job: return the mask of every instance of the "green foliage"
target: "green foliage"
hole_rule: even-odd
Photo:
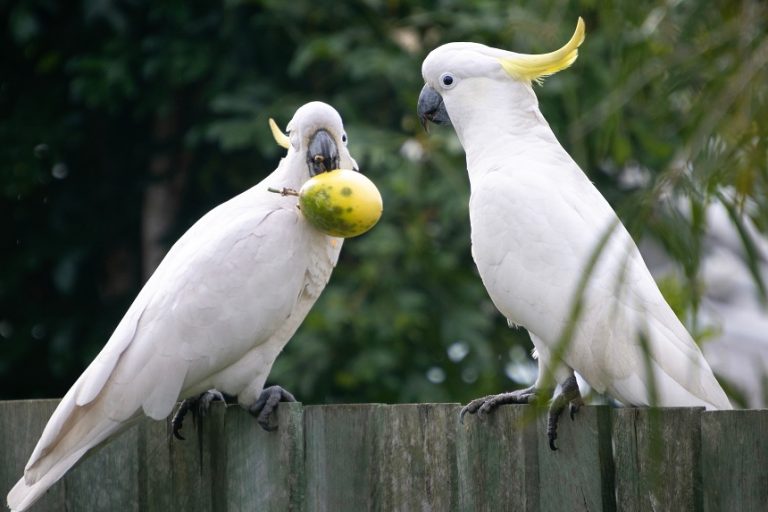
[[[281,150],[272,142],[266,120],[273,116],[283,127],[299,104],[316,99],[332,103],[345,118],[352,153],[384,196],[384,217],[367,235],[347,241],[330,285],[270,375],[305,401],[458,401],[518,386],[504,372],[529,343],[523,331],[509,329],[486,295],[470,256],[467,204],[469,193],[461,147],[449,129],[422,133],[414,110],[421,85],[420,63],[430,49],[449,40],[470,40],[523,52],[550,51],[567,40],[579,14],[587,21],[587,38],[575,65],[538,88],[542,110],[560,139],[618,210],[634,234],[654,236],[685,267],[687,280],[678,294],[680,312],[695,305],[702,208],[722,186],[737,191],[732,207],[739,212],[748,196],[755,204],[755,223],[768,228],[766,145],[768,37],[766,9],[761,2],[573,2],[434,1],[366,2],[293,1],[163,2],[53,2],[30,0],[0,7],[0,39],[0,207],[3,229],[0,275],[0,387],[3,398],[61,395],[103,344],[141,286],[142,212],[148,188],[166,178],[153,171],[153,161],[169,159],[179,186],[180,205],[167,236],[169,244],[212,206],[256,183],[276,166]],[[684,195],[694,213],[690,221],[676,213],[673,198]],[[643,179],[628,184],[619,171],[635,167]]]

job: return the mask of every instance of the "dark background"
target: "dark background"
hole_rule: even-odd
[[[691,325],[701,291],[697,278],[704,207],[719,190],[730,190],[734,212],[751,203],[750,217],[764,231],[768,225],[766,120],[768,116],[768,18],[764,2],[546,1],[260,1],[188,2],[27,0],[0,5],[0,399],[61,396],[100,349],[166,249],[205,211],[263,179],[277,164],[281,151],[271,139],[266,120],[273,116],[284,127],[298,106],[313,99],[332,103],[344,117],[352,153],[383,193],[385,208],[381,223],[370,233],[347,242],[330,285],[274,367],[271,377],[308,403],[368,401],[460,401],[518,386],[532,377],[525,331],[511,331],[488,299],[471,260],[467,209],[468,187],[462,150],[450,129],[422,132],[414,112],[422,80],[420,62],[432,48],[449,41],[466,40],[528,53],[551,51],[569,39],[579,15],[585,18],[588,33],[576,64],[537,87],[542,111],[560,139],[618,211],[635,236],[655,239],[683,269],[679,279],[662,283],[671,303]],[[693,214],[685,218],[674,207],[681,199]],[[626,179],[627,170],[636,172],[642,179]]]

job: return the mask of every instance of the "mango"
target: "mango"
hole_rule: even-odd
[[[308,180],[299,191],[299,207],[302,213],[316,228],[329,235],[346,238],[358,236],[370,230],[380,219],[383,209],[382,197],[374,183],[364,175],[356,171],[347,169],[337,169],[332,171],[321,173]]]

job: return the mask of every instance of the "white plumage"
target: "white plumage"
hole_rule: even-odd
[[[543,375],[551,370],[560,385],[576,371],[598,392],[606,392],[627,405],[702,406],[712,409],[729,409],[730,403],[694,341],[667,304],[647,268],[635,244],[609,204],[563,148],[541,114],[531,81],[563,69],[573,62],[584,34],[581,19],[574,38],[560,50],[544,55],[522,55],[471,43],[450,43],[433,50],[424,61],[422,71],[426,84],[418,101],[421,120],[453,125],[465,151],[471,188],[470,210],[472,253],[483,282],[496,307],[513,323],[527,328],[539,357],[539,377],[535,386],[541,390]],[[583,303],[571,335],[564,345],[561,360],[553,360],[580,290]],[[580,282],[595,251],[601,251],[582,292]],[[476,412],[490,396],[471,406],[469,412]]]
[[[730,188],[722,191],[724,198],[714,198],[704,208],[705,232],[701,243],[700,270],[697,278],[703,291],[697,317],[698,328],[709,332],[701,348],[712,369],[743,397],[748,408],[765,408],[768,404],[768,391],[763,383],[768,376],[768,306],[761,301],[758,284],[748,268],[748,256],[740,234],[723,201],[731,201],[735,194]],[[640,249],[652,273],[663,278],[671,277],[680,282],[685,281],[682,271],[658,244],[649,238],[640,242]],[[744,213],[739,211],[740,221],[755,250],[754,255],[764,286],[768,286],[768,240],[757,228],[750,218],[751,203],[747,201]],[[688,204],[681,201],[676,205],[687,217],[689,213]]]
[[[212,388],[237,397],[246,408],[255,402],[277,356],[299,326],[328,281],[344,240],[322,234],[308,223],[296,208],[296,198],[268,192],[269,187],[298,189],[311,177],[310,142],[323,129],[333,142],[340,167],[358,168],[348,152],[341,118],[331,106],[315,101],[300,108],[288,126],[289,151],[276,170],[257,185],[207,213],[176,242],[139,294],[101,352],[70,389],[50,419],[26,467],[24,475],[8,495],[8,505],[14,510],[23,510],[33,503],[89,450],[120,431],[143,414],[158,420],[168,416],[179,398],[191,397]]]

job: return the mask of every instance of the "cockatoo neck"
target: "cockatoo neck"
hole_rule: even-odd
[[[291,148],[284,159],[277,168],[276,172],[279,178],[281,186],[291,188],[298,190],[310,177],[307,165],[305,152]]]
[[[475,175],[483,174],[498,167],[499,151],[504,152],[504,159],[509,161],[533,149],[540,151],[542,146],[553,146],[563,151],[554,134],[539,110],[538,101],[530,84],[505,80],[482,80],[463,90],[456,90],[445,101],[449,116],[466,154],[468,170],[471,178]]]

